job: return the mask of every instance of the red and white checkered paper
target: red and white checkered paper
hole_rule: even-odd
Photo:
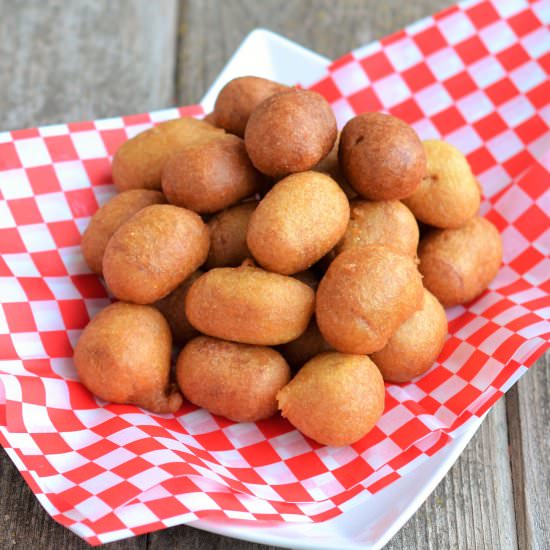
[[[76,339],[90,318],[110,301],[102,282],[87,269],[79,249],[80,236],[94,211],[114,193],[109,172],[112,155],[123,141],[159,121],[184,115],[201,115],[201,107],[190,107],[134,116],[0,133],[0,441],[44,507],[54,518],[94,545],[200,518],[319,522],[343,513],[350,498],[363,491],[376,492],[396,480],[447,443],[469,418],[482,415],[548,346],[550,299],[550,221],[550,80],[550,1],[469,1],[421,21],[385,39],[356,50],[332,64],[325,78],[311,87],[329,99],[340,123],[365,110],[385,110],[411,123],[422,138],[443,137],[466,153],[486,195],[481,211],[500,229],[504,242],[504,264],[490,289],[474,302],[448,311],[450,336],[439,359],[428,373],[408,385],[387,385],[386,410],[376,427],[360,442],[345,448],[323,447],[301,435],[280,417],[256,423],[234,423],[187,404],[176,415],[154,415],[133,406],[107,404],[94,398],[77,380],[71,358]]]

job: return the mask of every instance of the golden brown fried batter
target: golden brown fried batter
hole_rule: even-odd
[[[170,205],[153,205],[142,209],[118,229],[110,240],[105,251],[103,263],[103,271],[106,283],[116,297],[122,300],[143,304],[152,303],[166,296],[200,266],[206,259],[209,247],[209,233],[207,227],[196,213]]]
[[[421,307],[423,292],[421,277],[412,258],[399,254],[388,248],[378,245],[372,245],[364,248],[352,249],[343,252],[335,258],[320,283],[316,298],[316,317],[319,328],[323,336],[335,349],[344,353],[368,354],[382,349],[398,326]]]
[[[264,78],[249,76],[244,76],[232,80],[223,87],[216,100],[214,111],[216,126],[224,128],[229,132],[244,138],[245,128],[251,113],[263,101],[276,93],[287,91],[288,87]]]
[[[371,112],[362,114],[351,119],[342,130],[339,151],[340,164],[348,182],[358,194],[365,198],[373,200],[391,200],[405,198],[413,193],[426,173],[426,157],[420,140],[414,130],[404,122],[397,118],[387,114]]]
[[[260,190],[264,178],[252,165],[246,152],[243,140],[236,136],[227,134],[203,143],[191,144],[180,148],[166,163],[162,173],[162,189],[170,203],[204,214],[217,212],[236,203]]]
[[[249,221],[252,214],[258,204],[258,201],[250,201],[227,209],[219,213],[211,218],[208,223],[208,227],[210,231],[211,243],[210,249],[205,268],[210,269],[216,267],[235,267],[241,264],[250,254],[246,241],[246,237]]]
[[[351,211],[350,220],[344,236],[335,248],[336,254],[352,248],[358,248],[374,244],[380,244],[393,249],[397,252],[414,257],[416,256],[419,238],[419,230],[418,225],[413,215],[407,207],[398,201],[373,201],[355,200],[350,203]]]
[[[162,169],[170,156],[182,146],[197,142],[203,142],[216,136],[225,134],[223,130],[214,127],[206,122],[187,117],[163,122],[154,127],[139,134],[122,144],[117,151],[113,159],[112,170],[113,182],[119,191],[140,188],[160,190]]]
[[[163,315],[169,324],[174,342],[180,345],[184,344],[191,339],[198,336],[198,332],[189,322],[185,313],[185,300],[189,289],[193,282],[204,272],[197,270],[186,279],[168,295],[153,304]]]
[[[422,374],[430,368],[441,352],[448,332],[446,315],[442,306],[436,298],[428,291],[424,289],[422,308],[415,313],[399,326],[383,349],[371,355],[371,358],[380,370],[385,380],[391,382],[406,382]]]
[[[492,223],[482,217],[474,217],[462,227],[455,229],[444,229],[434,230],[421,240],[418,253],[420,261],[419,269],[422,274],[425,287],[446,307],[469,302],[482,293],[496,276],[502,261],[502,241],[497,229]]]
[[[349,204],[345,194],[337,183],[327,175],[316,172],[305,172],[291,175],[278,182],[261,201],[251,217],[248,228],[247,239],[248,248],[258,263],[268,270],[284,274],[293,274],[307,269],[332,249],[344,234],[349,220]]]
[[[415,192],[403,201],[418,219],[424,223],[441,228],[456,228],[462,226],[478,212],[481,197],[479,184],[472,173],[468,162],[462,153],[452,145],[440,140],[428,140],[423,143],[427,159],[427,174]]]
[[[304,434],[322,444],[336,446],[349,445],[364,437],[374,426],[383,413],[385,392],[382,376],[376,366],[367,356],[345,354],[334,352],[318,355],[304,365],[291,382],[280,391],[277,397],[282,415]]]
[[[82,237],[81,247],[83,255],[88,265],[95,272],[101,275],[103,257],[107,243],[118,228],[140,210],[153,204],[161,204],[166,202],[165,197],[157,191],[142,189],[134,189],[119,194],[113,197],[96,212],[91,219],[89,224]]]
[[[190,341],[181,352],[177,361],[177,378],[180,389],[189,401],[214,413],[235,421],[252,422],[271,417],[277,412],[277,393],[290,379],[290,369],[283,357],[276,351],[268,347],[229,342],[210,337],[200,336]]]
[[[254,166],[264,174],[274,177],[281,177],[291,173],[307,171],[313,167],[329,153],[337,136],[336,120],[329,104],[321,95],[315,92],[295,89],[271,96],[260,104],[251,114],[245,130],[245,143],[247,151]]]
[[[305,332],[295,340],[279,346],[278,349],[293,369],[297,370],[313,357],[323,352],[333,351],[333,347],[324,339],[318,328],[315,318],[312,318]]]
[[[118,302],[107,307],[95,316],[82,333],[75,348],[74,357],[75,366],[81,381],[92,393],[104,400],[116,403],[124,403],[137,405],[156,413],[176,412],[182,404],[182,396],[169,382],[171,346],[171,338],[169,326],[161,314],[153,307]]]
[[[293,278],[269,272],[259,268],[246,266],[235,268],[216,268],[202,275],[190,288],[186,301],[186,313],[191,324],[201,332],[208,335],[237,342],[261,345],[275,345],[285,343],[295,339],[305,331],[314,309],[314,291],[303,283]]]

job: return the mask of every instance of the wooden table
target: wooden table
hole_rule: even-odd
[[[333,59],[353,48],[398,29],[449,4],[446,0],[387,1],[367,0],[186,0],[131,0],[104,2],[89,0],[58,1],[0,0],[0,130],[134,113],[197,102],[247,33],[256,27],[267,27]],[[548,356],[540,361],[493,409],[456,464],[419,511],[387,546],[392,549],[474,549],[549,548],[550,538],[550,370]],[[0,548],[85,549],[85,543],[48,517],[5,454],[0,451]],[[186,526],[182,526],[110,544],[109,549],[259,549],[268,547],[212,535]]]

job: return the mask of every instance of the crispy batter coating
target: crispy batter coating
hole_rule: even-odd
[[[372,245],[367,247],[347,250],[336,257],[329,267],[318,288],[316,299],[316,317],[319,328],[324,337],[335,349],[344,353],[368,354],[382,349],[398,326],[421,307],[423,292],[421,277],[412,258],[397,253],[386,247],[378,245]]]
[[[211,113],[206,114],[202,120],[215,127],[221,127],[217,124],[216,119],[216,114],[213,112],[209,112]]]
[[[179,387],[189,401],[214,413],[235,421],[251,422],[272,417],[277,411],[277,403],[276,396],[279,390],[290,381],[290,369],[283,357],[276,351],[268,347],[231,342],[204,336],[200,336],[190,341],[181,352],[178,358],[176,370]]]
[[[355,200],[350,203],[351,212],[349,224],[343,237],[334,249],[337,254],[345,250],[362,247],[372,244],[380,244],[391,248],[398,252],[412,257],[416,256],[419,238],[419,230],[418,225],[413,215],[407,207],[398,201],[373,201]]]
[[[427,159],[427,174],[415,192],[403,201],[421,222],[440,228],[457,228],[463,225],[470,219],[475,216],[479,209],[481,196],[479,184],[472,173],[468,162],[462,153],[452,145],[440,140],[428,140],[423,143]]]
[[[335,181],[325,174],[314,172],[305,172],[291,175],[278,182],[261,201],[251,217],[248,228],[247,239],[248,248],[258,263],[268,270],[284,274],[293,274],[307,269],[332,249],[344,234],[349,220],[349,204],[345,194]]]
[[[118,228],[140,210],[147,206],[165,203],[165,199],[161,192],[145,189],[134,189],[116,195],[105,204],[93,215],[87,228],[82,236],[81,248],[85,261],[94,272],[101,274],[103,257],[107,243]]]
[[[246,237],[249,221],[252,214],[258,204],[258,201],[250,201],[227,209],[219,213],[211,218],[208,223],[208,227],[210,232],[211,244],[209,253],[206,264],[207,269],[218,267],[235,267],[241,264],[250,254],[246,241]]]
[[[226,134],[204,143],[195,143],[181,147],[166,163],[162,173],[162,189],[170,203],[187,208],[199,213],[213,213],[235,204],[241,200],[259,191],[262,185],[263,177],[250,162],[242,139],[233,135]]]
[[[116,403],[135,404],[156,413],[176,412],[182,404],[182,397],[175,387],[169,383],[171,344],[171,338],[169,326],[161,314],[152,307],[118,302],[107,307],[95,316],[82,333],[75,348],[74,357],[75,366],[81,381],[92,393],[104,400]]]
[[[244,138],[245,128],[249,118],[254,109],[267,98],[277,93],[288,91],[288,87],[270,80],[253,76],[244,76],[232,80],[223,87],[216,100],[214,111],[216,126],[224,128],[229,132]]]
[[[261,345],[277,345],[293,340],[305,331],[314,309],[314,293],[312,289],[294,278],[268,272],[260,268],[243,266],[236,268],[216,268],[202,275],[190,288],[186,301],[186,313],[191,324],[201,332],[208,335],[237,342]]]
[[[318,172],[325,173],[334,179],[342,188],[349,200],[355,199],[358,195],[348,183],[339,162],[338,153],[341,133],[339,131],[336,140],[331,150],[326,157],[319,162],[312,170]]]
[[[116,297],[122,300],[144,304],[152,303],[162,298],[171,292],[206,260],[209,247],[209,233],[207,227],[196,213],[170,205],[152,205],[141,210],[118,229],[110,240],[105,251],[103,263],[103,271],[106,283]]]
[[[291,173],[307,171],[311,169],[330,152],[337,135],[336,121],[329,104],[321,95],[315,92],[295,89],[271,96],[260,104],[251,114],[245,132],[245,143],[247,151],[254,166],[264,174],[274,177],[282,177]]]
[[[442,350],[448,331],[447,321],[444,309],[439,302],[428,290],[424,289],[422,308],[415,313],[399,326],[383,349],[371,355],[371,359],[377,365],[386,381],[393,382],[407,382],[427,371],[434,363]]]
[[[174,342],[180,345],[182,345],[198,335],[198,331],[190,324],[185,313],[185,300],[189,289],[195,280],[203,273],[201,270],[196,270],[168,295],[153,304],[163,315],[169,324]]]
[[[291,367],[295,370],[299,369],[308,361],[315,356],[323,352],[333,351],[333,347],[324,339],[318,328],[315,318],[312,318],[305,332],[295,340],[279,346],[278,349]]]
[[[360,196],[373,200],[390,200],[406,198],[415,191],[426,172],[426,157],[420,140],[414,130],[404,122],[397,118],[387,114],[371,112],[362,114],[351,119],[342,130],[339,151],[340,164],[349,183]]]
[[[382,414],[384,408],[385,390],[382,377],[378,369],[368,357],[363,355],[352,355],[333,352],[318,355],[305,364],[290,383],[281,390],[277,397],[282,415],[304,434],[322,444],[334,446],[342,446],[354,443],[366,435],[374,426]]]
[[[122,144],[113,158],[112,169],[113,182],[119,191],[140,188],[161,190],[161,175],[164,165],[170,156],[182,146],[197,142],[203,142],[216,136],[223,135],[224,131],[214,127],[206,122],[187,117],[161,123],[154,127],[139,134]]]
[[[482,217],[475,217],[458,229],[444,229],[434,230],[420,241],[418,253],[420,261],[419,269],[422,274],[425,287],[446,307],[469,302],[481,294],[495,277],[502,263],[502,241],[497,229],[492,223]]]

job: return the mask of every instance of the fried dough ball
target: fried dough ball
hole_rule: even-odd
[[[216,120],[216,116],[214,112],[209,112],[211,113],[206,114],[202,120],[206,122],[215,127],[221,127],[217,124]]]
[[[341,446],[353,444],[366,435],[374,426],[384,411],[385,390],[383,380],[379,370],[367,356],[345,354],[333,352],[318,355],[305,364],[290,383],[278,393],[277,398],[282,415],[303,434],[324,445]]]
[[[198,335],[198,331],[189,323],[185,313],[185,300],[189,289],[195,280],[199,278],[203,272],[198,269],[186,279],[168,295],[153,304],[163,315],[169,324],[174,342],[179,345],[182,345]]]
[[[442,306],[439,302],[428,290],[424,289],[422,308],[416,312],[398,327],[384,348],[370,356],[380,370],[384,379],[389,382],[407,382],[427,371],[434,364],[442,349],[448,332],[446,315]]]
[[[289,90],[287,86],[263,78],[252,76],[244,76],[232,80],[224,86],[217,97],[214,109],[214,113],[217,126],[224,128],[229,132],[244,138],[245,128],[249,118],[254,109],[267,98],[277,93]]]
[[[313,357],[323,352],[334,351],[331,345],[324,339],[319,330],[316,321],[312,318],[305,332],[295,340],[279,346],[278,349],[291,367],[295,370],[297,370]]]
[[[349,203],[343,191],[333,179],[324,174],[313,172],[305,172],[291,175],[278,182],[261,201],[251,217],[248,228],[247,239],[248,248],[258,263],[268,270],[284,274],[293,274],[307,269],[333,248],[345,232],[349,219]]]
[[[202,275],[192,286],[188,293],[186,301],[186,313],[191,324],[201,332],[208,335],[237,342],[261,345],[277,345],[293,340],[305,331],[314,309],[314,293],[312,289],[294,278],[268,272],[256,267],[240,267],[238,268],[216,268]]]
[[[426,173],[426,156],[420,140],[414,130],[404,122],[393,116],[381,113],[372,112],[362,114],[351,119],[342,130],[339,151],[340,164],[348,182],[358,194],[365,198],[373,200],[389,200],[402,199],[412,194],[417,188]]]
[[[103,271],[106,283],[116,297],[122,300],[143,304],[153,303],[167,295],[200,266],[206,259],[209,247],[209,233],[207,227],[196,213],[170,205],[152,205],[141,210],[118,229],[110,240],[105,251],[103,262]]]
[[[316,300],[316,317],[319,328],[323,336],[335,349],[344,353],[370,354],[383,348],[397,327],[421,307],[423,292],[421,277],[412,258],[397,253],[386,247],[378,245],[372,245],[367,247],[347,250],[338,255],[331,264],[319,285]]]
[[[321,95],[311,91],[293,89],[270,97],[261,103],[251,114],[245,130],[245,143],[248,154],[255,167],[268,176],[281,177],[291,173],[307,171],[313,167],[330,152],[337,135],[336,120],[329,104]]]
[[[204,142],[214,137],[225,134],[223,130],[214,127],[206,122],[188,117],[164,122],[139,134],[122,144],[114,156],[112,166],[112,172],[113,182],[119,191],[138,188],[153,189],[161,190],[161,172],[168,158],[181,147],[193,143]]]
[[[419,269],[423,276],[423,284],[446,308],[471,301],[482,293],[496,276],[502,261],[502,241],[497,229],[492,223],[482,217],[475,217],[458,229],[435,229],[420,241],[418,253],[420,261]]]
[[[87,228],[82,236],[81,248],[85,261],[92,270],[98,274],[102,274],[102,264],[104,252],[109,240],[118,228],[140,210],[153,204],[161,204],[166,202],[164,196],[157,191],[142,189],[134,189],[115,195],[93,215]]]
[[[336,254],[348,249],[362,247],[372,244],[380,244],[391,248],[397,252],[414,257],[416,256],[419,238],[419,230],[418,225],[413,215],[407,207],[398,201],[371,201],[357,200],[350,203],[351,211],[350,220],[344,236],[335,248]]]
[[[268,347],[231,342],[204,336],[200,336],[190,341],[183,349],[178,357],[176,369],[178,385],[186,398],[191,402],[215,414],[240,422],[252,422],[272,417],[277,411],[276,394],[290,381],[290,369],[283,357],[276,351]]]
[[[341,133],[339,132],[336,140],[329,154],[316,165],[312,170],[318,172],[325,173],[334,179],[340,186],[348,198],[350,200],[356,198],[357,194],[346,180],[338,158],[338,153]]]
[[[81,382],[94,394],[104,400],[115,403],[134,404],[156,413],[168,413],[177,411],[182,404],[182,397],[175,387],[169,383],[171,347],[171,338],[169,326],[161,314],[153,307],[118,302],[107,307],[97,314],[82,332],[74,351],[74,363]]]
[[[241,264],[250,254],[246,241],[246,237],[249,221],[252,214],[258,204],[258,201],[250,201],[227,209],[217,214],[210,219],[208,223],[208,227],[210,231],[211,245],[206,264],[207,269],[218,267],[235,267]]]
[[[166,163],[162,173],[162,189],[170,203],[201,213],[214,213],[226,208],[255,193],[261,188],[263,177],[252,165],[247,155],[243,140],[237,136],[226,134],[205,143],[196,143],[181,147]]]
[[[456,228],[462,226],[478,212],[481,198],[479,184],[472,173],[468,162],[462,153],[452,145],[440,140],[428,140],[423,143],[427,159],[427,174],[422,180],[420,185],[414,193],[403,201],[418,219],[427,224],[441,228]]]
[[[346,180],[340,166],[338,158],[338,152],[340,140],[340,132],[337,132],[337,136],[332,148],[326,156],[322,160],[317,163],[313,169],[314,171],[324,173],[328,175],[338,183],[340,184],[340,180]]]

